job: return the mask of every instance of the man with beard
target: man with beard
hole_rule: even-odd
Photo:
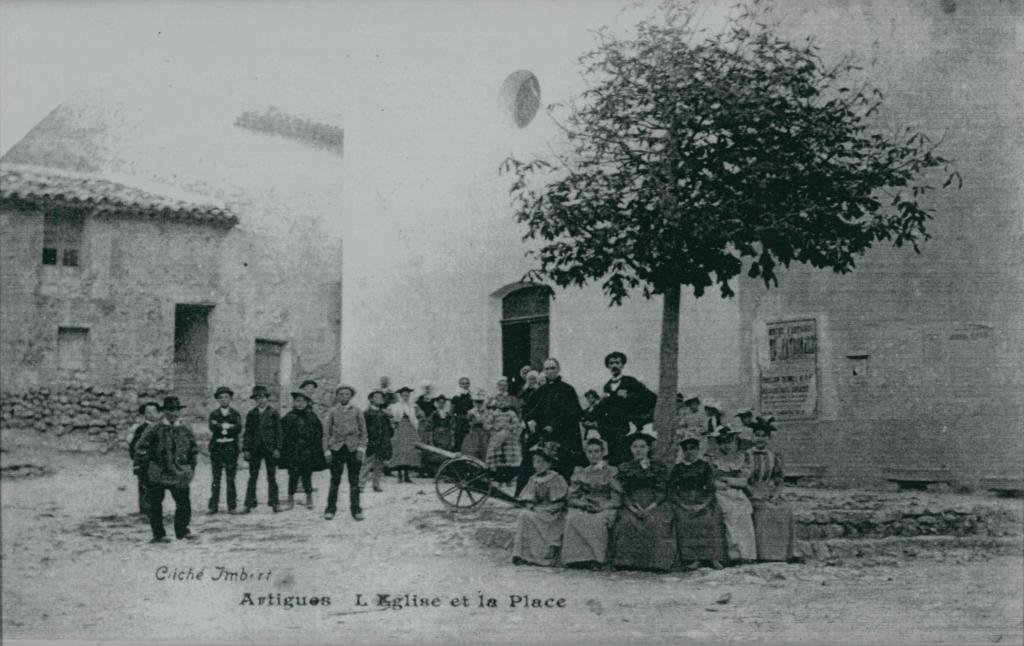
[[[627,358],[624,353],[616,351],[608,354],[603,361],[611,373],[611,377],[603,388],[602,400],[598,404],[597,417],[599,421],[598,432],[609,445],[609,464],[615,466],[631,459],[629,448],[625,442],[625,437],[630,431],[630,422],[639,431],[647,424],[652,423],[656,395],[637,379],[622,373]]]
[[[556,359],[550,358],[544,362],[543,369],[546,380],[524,407],[524,419],[528,425],[527,446],[542,442],[554,441],[558,443],[558,454],[555,458],[555,471],[568,480],[576,466],[581,466],[585,463],[580,430],[580,420],[582,412],[578,396],[574,388],[560,378],[560,365]],[[532,474],[532,464],[524,459],[517,481],[517,495]]]

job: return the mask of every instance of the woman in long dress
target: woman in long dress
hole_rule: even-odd
[[[487,422],[492,412],[485,407],[487,396],[483,390],[478,390],[473,396],[474,407],[468,412],[469,431],[464,439],[461,452],[485,461],[490,437],[490,432]]]
[[[576,467],[571,478],[568,499],[569,509],[566,518],[562,549],[562,561],[564,565],[591,565],[604,564],[607,559],[609,531],[615,520],[621,501],[621,486],[617,478],[618,468],[606,464],[607,444],[597,436],[585,441],[585,453],[589,463],[588,467]]]
[[[546,446],[538,445],[531,450],[534,472],[517,498],[529,506],[520,512],[517,521],[513,552],[513,562],[517,564],[526,563],[544,566],[553,566],[557,563],[564,525],[566,496],[568,492],[568,486],[563,478],[552,469],[556,458]]]
[[[487,425],[490,431],[490,439],[486,456],[487,467],[496,474],[496,480],[501,483],[508,483],[515,479],[523,458],[520,440],[522,429],[522,423],[513,408],[492,412],[487,421]]]
[[[783,464],[781,458],[767,446],[772,429],[767,425],[758,425],[753,430],[754,444],[746,453],[750,473],[749,480],[756,545],[757,559],[761,561],[786,561],[794,557],[794,535],[795,523],[792,510],[782,496],[783,476]]]
[[[509,392],[509,380],[505,377],[500,377],[496,384],[496,393],[487,401],[486,406],[487,410],[497,411],[510,409],[515,410],[516,414],[521,416],[522,412],[522,404],[520,399]]]
[[[652,434],[637,430],[625,437],[634,460],[620,464],[617,476],[622,488],[622,504],[612,530],[612,563],[616,567],[667,571],[671,569],[676,557],[676,542],[672,527],[672,509],[666,502],[668,471],[666,466],[649,458],[650,449],[656,437]]]
[[[392,440],[392,456],[390,462],[390,467],[397,472],[398,482],[411,483],[410,470],[420,468],[421,462],[421,455],[414,445],[420,441],[418,429],[420,422],[418,410],[410,398],[411,388],[405,385],[396,392],[398,400],[389,406],[387,411],[391,418],[395,429],[395,434]]]
[[[716,503],[715,468],[700,458],[700,439],[695,435],[685,437],[680,443],[682,456],[680,461],[672,468],[668,482],[669,497],[674,511],[675,531],[679,557],[686,570],[695,570],[702,561],[719,570],[725,551],[722,515]]]
[[[739,563],[755,560],[757,555],[751,504],[747,495],[750,472],[745,455],[736,451],[736,434],[727,426],[719,426],[711,436],[717,446],[717,452],[709,458],[716,470],[716,502],[722,513],[725,530],[728,560]]]

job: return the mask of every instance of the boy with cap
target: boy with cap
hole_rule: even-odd
[[[328,500],[324,515],[325,520],[332,520],[336,513],[336,506],[341,476],[347,466],[348,472],[348,482],[350,490],[350,510],[354,520],[363,521],[359,492],[359,480],[361,464],[366,453],[367,439],[366,421],[363,412],[350,403],[355,391],[351,386],[343,385],[336,389],[336,402],[327,415],[323,437],[323,451],[330,468],[331,476]]]
[[[208,423],[211,435],[209,446],[209,451],[213,475],[210,499],[208,503],[208,514],[218,514],[222,471],[227,480],[226,502],[229,513],[235,511],[237,499],[235,478],[239,451],[239,439],[242,429],[242,420],[239,412],[230,405],[234,394],[230,388],[221,385],[214,393],[219,406],[210,413]]]
[[[251,396],[256,402],[256,406],[249,411],[246,417],[242,449],[244,458],[249,464],[249,475],[246,494],[244,513],[249,513],[256,505],[256,488],[261,463],[265,464],[268,487],[268,503],[274,512],[280,511],[276,475],[277,464],[280,459],[282,438],[281,434],[280,417],[278,411],[269,405],[269,393],[266,387],[257,385],[253,389]]]
[[[306,495],[305,504],[308,510],[313,508],[312,491],[312,473],[326,468],[322,447],[323,428],[319,418],[312,409],[312,401],[305,391],[300,390],[292,392],[293,408],[281,418],[282,445],[280,466],[287,469],[288,475],[286,510],[294,509],[294,499],[300,479]]]
[[[194,434],[179,418],[179,411],[184,408],[176,396],[167,396],[161,409],[165,419],[145,430],[136,446],[135,464],[147,477],[149,501],[149,517],[154,543],[168,543],[164,526],[162,502],[166,491],[170,491],[176,505],[174,520],[175,535],[179,539],[193,540],[196,536],[189,531],[191,513],[189,485],[193,477],[197,461],[198,449]]]
[[[366,481],[372,477],[373,491],[378,492],[382,491],[380,484],[384,463],[390,459],[392,454],[391,438],[395,435],[391,418],[386,410],[386,393],[379,389],[370,393],[369,398],[370,405],[365,413],[367,440],[366,459],[361,472],[359,484],[361,488],[365,486]]]

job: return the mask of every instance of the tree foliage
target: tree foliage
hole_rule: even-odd
[[[921,199],[932,187],[925,178],[940,172],[944,187],[960,178],[926,135],[909,129],[883,133],[873,117],[884,101],[881,91],[851,82],[858,69],[850,57],[828,66],[811,38],[797,44],[780,37],[755,5],[737,9],[724,30],[708,33],[695,26],[696,4],[665,3],[658,17],[642,21],[628,38],[599,31],[596,49],[579,58],[587,88],[572,104],[549,109],[567,137],[568,154],[523,161],[507,158],[501,169],[514,177],[511,193],[516,216],[528,229],[523,240],[541,240],[532,276],[564,287],[598,280],[615,305],[639,286],[646,297],[689,284],[698,297],[717,282],[723,296],[733,296],[728,281],[742,273],[776,285],[779,267],[796,262],[845,274],[876,241],[918,248],[933,212]]]

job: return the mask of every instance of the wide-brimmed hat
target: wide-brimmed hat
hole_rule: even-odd
[[[139,405],[138,410],[138,415],[144,415],[146,407],[151,405],[157,408],[158,412],[160,410],[160,406],[159,402],[153,401],[147,401]]]
[[[703,403],[703,407],[706,409],[711,409],[721,413],[722,407],[718,401],[714,400],[705,400]]]
[[[305,398],[311,405],[313,402],[312,398],[304,392],[300,391],[292,391],[291,394],[292,398],[298,397]]]
[[[735,417],[740,418],[746,416],[753,416],[753,412],[751,408],[747,407],[739,410],[735,413]]]
[[[699,395],[692,393],[688,394],[682,394],[682,403],[688,403],[691,401],[696,401],[700,404],[700,399]]]
[[[637,439],[642,439],[646,441],[650,447],[658,438],[656,434],[643,428],[639,428],[629,433],[625,437],[627,445],[631,445]]]
[[[299,388],[302,389],[306,388],[306,386],[311,386],[314,388],[318,388],[318,385],[316,381],[312,379],[306,379],[301,383]]]
[[[182,405],[178,397],[174,396],[168,396],[164,398],[163,404],[160,409],[163,411],[172,411],[180,410],[186,408],[186,406]]]
[[[414,390],[413,388],[407,385],[401,387],[394,392],[397,394],[399,394],[403,392],[413,392]]]
[[[448,397],[442,393],[435,396],[430,401],[435,402],[439,400],[443,400],[448,401]]]
[[[387,399],[387,396],[384,390],[378,388],[373,390],[369,392],[367,396],[367,400],[372,400],[373,396],[379,394],[382,398]]]
[[[529,453],[532,455],[541,455],[553,465],[557,460],[559,449],[559,445],[555,442],[547,441],[549,442],[542,442],[529,449]]]
[[[712,433],[707,436],[716,440],[732,439],[738,434],[729,425],[720,425],[715,427]]]
[[[231,389],[225,386],[220,386],[222,387],[217,388],[215,392],[215,398],[219,397],[222,394],[227,394],[233,397],[235,393]]]
[[[356,395],[356,390],[351,386],[347,384],[341,384],[335,389],[335,393],[336,393],[344,389],[349,391],[352,396]]]
[[[250,397],[250,399],[255,399],[260,396],[269,396],[269,391],[265,386],[257,385],[252,390]]]
[[[616,358],[620,358],[622,363],[624,366],[627,362],[627,356],[623,353],[618,351],[614,351],[606,355],[604,359],[604,365],[607,367],[611,359]]]

